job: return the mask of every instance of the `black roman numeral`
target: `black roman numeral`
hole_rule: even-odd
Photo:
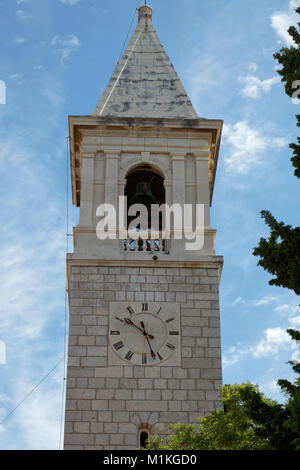
[[[163,360],[163,357],[159,354],[161,353],[157,353],[158,358],[161,360]]]
[[[156,314],[159,315],[162,309],[162,307],[160,307]]]
[[[131,306],[128,306],[127,309],[128,311],[131,315],[134,314],[134,311]]]
[[[148,303],[143,303],[142,306],[142,311],[144,312],[148,311]]]
[[[111,330],[110,333],[110,335],[115,336],[120,335],[120,331],[115,331]]]
[[[171,331],[170,330],[169,335],[175,336],[178,336],[179,335],[179,331]]]
[[[121,341],[118,342],[114,344],[114,348],[117,350],[119,350],[124,347],[124,343]]]
[[[173,344],[169,343],[167,343],[166,346],[172,350],[176,349],[175,348],[175,346]]]
[[[166,323],[168,323],[174,321],[175,319],[173,316],[171,319],[170,317],[167,321],[166,319]]]
[[[134,354],[133,352],[129,351],[128,352],[125,357],[125,359],[130,361],[132,358]]]
[[[143,354],[142,357],[142,363],[143,365],[147,364],[147,358],[146,354]]]

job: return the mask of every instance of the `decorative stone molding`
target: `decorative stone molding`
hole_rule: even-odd
[[[133,170],[138,167],[143,163],[148,164],[158,171],[163,177],[166,185],[171,184],[171,175],[169,167],[164,165],[159,159],[152,156],[151,157],[148,151],[149,155],[146,160],[147,161],[142,160],[142,153],[138,162],[136,158],[133,158],[127,162],[122,164],[120,171],[120,179],[126,179],[126,176]]]

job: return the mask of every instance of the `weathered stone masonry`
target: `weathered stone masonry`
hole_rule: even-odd
[[[221,365],[220,325],[218,286],[219,280],[219,267],[216,262],[216,267],[194,268],[92,267],[72,266],[71,282],[69,348],[66,413],[65,449],[137,449],[138,429],[145,423],[153,434],[166,434],[173,423],[180,422],[196,423],[199,416],[203,416],[220,407]],[[109,301],[175,301],[181,303],[182,367],[108,366],[108,311]]]

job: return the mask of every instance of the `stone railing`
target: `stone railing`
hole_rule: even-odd
[[[121,241],[121,250],[129,252],[163,252],[167,254],[169,250],[168,244],[168,240],[164,239],[160,233],[159,238],[155,239],[151,239],[151,233],[148,238],[139,238],[135,240],[129,237]]]

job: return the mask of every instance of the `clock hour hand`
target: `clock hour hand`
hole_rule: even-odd
[[[126,318],[125,317],[124,322],[127,324],[134,327],[140,331],[144,334],[144,330],[143,330],[140,328],[128,318]],[[154,337],[155,336],[146,334],[147,338],[149,337],[150,339],[154,339]]]
[[[150,343],[149,338],[152,335],[148,335],[145,330],[144,322],[142,320],[140,323],[143,329],[144,336],[146,337],[150,350],[152,359],[155,360],[156,358],[156,356],[154,352]]]

